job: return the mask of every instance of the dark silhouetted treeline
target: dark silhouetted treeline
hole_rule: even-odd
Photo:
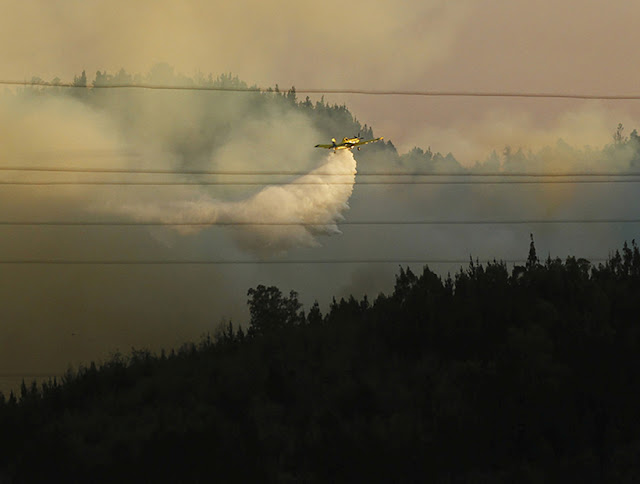
[[[59,381],[23,386],[19,396],[0,397],[0,475],[4,482],[440,482],[638,482],[640,471],[640,253],[634,241],[596,267],[580,258],[538,260],[532,239],[526,264],[509,270],[503,262],[471,263],[467,269],[443,280],[426,266],[420,274],[401,267],[392,295],[334,301],[324,316],[316,304],[305,313],[295,292],[285,295],[278,288],[259,286],[249,290],[250,321],[243,331],[229,322],[211,338],[159,355],[140,350],[69,372]]]

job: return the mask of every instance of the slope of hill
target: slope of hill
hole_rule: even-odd
[[[39,481],[62,475],[67,482],[153,481],[168,482],[345,482],[349,481],[398,482],[632,482],[638,476],[640,368],[640,253],[635,243],[614,254],[606,264],[595,267],[585,260],[576,258],[538,260],[532,240],[526,265],[509,270],[500,261],[484,265],[471,261],[468,268],[444,280],[425,267],[421,275],[401,268],[392,295],[335,301],[325,316],[314,306],[304,313],[294,291],[285,296],[278,288],[259,286],[248,291],[251,319],[246,331],[229,326],[214,337],[157,356],[142,350],[68,373],[61,381],[23,387],[20,397],[0,398],[0,466],[9,482]]]

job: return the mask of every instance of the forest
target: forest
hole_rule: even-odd
[[[61,475],[66,482],[455,482],[637,482],[640,470],[640,401],[640,252],[634,240],[596,266],[584,259],[538,258],[532,235],[526,264],[509,269],[500,260],[483,264],[471,259],[467,268],[443,279],[425,265],[421,273],[400,267],[392,294],[335,300],[324,315],[317,304],[304,311],[294,290],[286,294],[276,287],[258,286],[247,291],[250,320],[241,327],[228,322],[224,328],[175,350],[154,354],[142,348],[73,370],[40,386],[24,382],[19,394],[0,397],[0,474],[3,482],[41,482]]]
[[[263,91],[230,73],[216,76],[199,72],[191,77],[177,72],[167,63],[157,63],[146,74],[132,74],[122,69],[114,74],[98,70],[92,78],[84,71],[73,79],[74,89],[62,86],[59,77],[48,82],[36,76],[30,80],[33,84],[18,91],[18,96],[35,97],[69,97],[105,113],[114,120],[122,134],[135,144],[160,144],[159,149],[174,154],[182,168],[202,167],[204,163],[212,163],[211,153],[228,142],[233,133],[249,119],[266,120],[283,124],[285,115],[296,114],[296,124],[305,119],[326,140],[359,134],[368,139],[385,134],[373,132],[373,128],[355,118],[346,105],[330,104],[322,97],[313,103],[307,95],[304,100],[298,98],[295,86],[282,91],[277,84]],[[444,153],[417,146],[405,153],[399,153],[391,140],[370,145],[365,150],[353,154],[360,163],[364,163],[372,171],[388,171],[390,165],[405,173],[454,173],[527,172],[546,171],[562,160],[566,168],[621,171],[640,167],[640,136],[635,128],[626,136],[624,126],[620,123],[612,134],[612,143],[602,148],[570,146],[561,139],[554,145],[532,151],[526,147],[505,145],[500,153],[493,151],[470,167],[463,166],[452,152]],[[104,89],[123,85],[177,86],[196,90]],[[207,88],[240,90],[247,89],[247,93],[206,91]],[[158,119],[168,119],[172,128]]]

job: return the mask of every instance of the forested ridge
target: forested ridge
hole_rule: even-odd
[[[158,63],[145,74],[132,74],[123,69],[113,74],[98,70],[93,77],[84,71],[73,79],[76,89],[61,87],[59,78],[47,81],[35,76],[30,80],[36,85],[20,89],[18,93],[32,98],[41,96],[70,97],[107,114],[118,126],[123,136],[141,142],[160,143],[161,149],[176,156],[184,165],[214,167],[216,160],[210,154],[230,140],[232,133],[248,119],[269,120],[281,123],[284,115],[294,113],[308,119],[322,137],[313,143],[327,142],[332,138],[359,135],[367,139],[386,134],[374,132],[372,127],[359,121],[346,106],[326,102],[323,96],[314,102],[307,95],[304,100],[299,99],[294,86],[281,90],[278,86],[262,91],[231,73],[215,76],[199,72],[191,77],[177,72],[167,63]],[[600,148],[588,146],[574,147],[559,139],[556,144],[532,151],[529,147],[505,145],[500,153],[493,151],[470,167],[463,166],[452,152],[444,153],[417,146],[405,153],[399,153],[391,140],[386,137],[384,142],[368,145],[365,151],[353,153],[359,163],[366,165],[369,171],[386,171],[394,167],[405,173],[454,173],[531,172],[556,170],[560,158],[566,166],[580,171],[586,168],[597,170],[632,171],[640,166],[640,136],[635,128],[626,136],[625,129],[620,123],[612,134],[612,143]],[[241,92],[170,90],[152,91],[123,88],[109,89],[105,86],[146,85],[241,90],[246,89],[250,92]],[[171,129],[164,123],[158,123],[159,118],[170,121]],[[289,139],[295,141],[297,133],[292,131]]]
[[[24,384],[19,396],[0,397],[0,474],[6,482],[39,482],[63,475],[65,482],[522,482],[637,482],[640,470],[640,399],[640,252],[635,242],[612,254],[607,262],[596,266],[583,259],[538,259],[532,238],[526,264],[509,270],[501,261],[482,264],[472,260],[467,268],[443,279],[425,266],[421,274],[400,267],[392,294],[334,301],[324,315],[317,304],[304,311],[294,290],[287,294],[275,287],[258,286],[247,291],[251,319],[242,329],[229,321],[222,330],[177,350],[155,354],[142,350],[83,367],[39,386]]]
[[[160,143],[163,151],[174,154],[186,165],[192,166],[206,161],[208,169],[215,168],[215,158],[210,155],[229,141],[235,131],[246,125],[247,120],[264,121],[283,124],[288,115],[297,115],[296,121],[307,120],[322,137],[309,146],[328,141],[333,137],[354,136],[358,134],[366,138],[375,137],[372,128],[359,122],[346,106],[325,102],[324,96],[313,103],[307,95],[304,100],[298,99],[295,87],[282,91],[278,86],[261,91],[254,85],[250,85],[231,73],[216,76],[199,73],[192,77],[177,73],[172,66],[164,63],[155,64],[147,74],[131,74],[122,69],[113,75],[99,69],[92,80],[83,72],[74,78],[73,84],[76,88],[59,87],[60,78],[47,82],[35,76],[31,81],[37,85],[19,89],[17,95],[33,99],[62,97],[80,102],[107,115],[117,125],[123,136],[138,143]],[[222,91],[154,90],[120,88],[107,90],[105,87],[124,85],[151,85],[222,89]],[[386,153],[386,158],[398,156],[392,143],[388,141],[369,146],[360,155],[382,152]],[[288,139],[276,139],[273,143],[296,142],[299,132],[288,132]],[[224,89],[249,90],[248,92],[224,92]]]

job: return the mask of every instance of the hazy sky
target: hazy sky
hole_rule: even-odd
[[[71,80],[84,69],[91,81],[98,70],[144,73],[157,62],[166,62],[185,75],[232,72],[249,84],[297,88],[565,92],[601,94],[640,94],[638,84],[640,3],[597,0],[492,0],[353,2],[232,2],[148,0],[2,0],[0,20],[0,80],[28,80],[32,78]],[[173,346],[211,330],[224,317],[244,322],[247,289],[258,284],[277,284],[283,291],[298,290],[307,307],[317,297],[325,308],[332,296],[375,294],[391,289],[397,265],[287,265],[128,267],[0,266],[0,297],[5,310],[0,322],[0,372],[61,372],[69,362],[76,363],[135,346]],[[346,104],[354,115],[405,152],[415,145],[454,154],[462,163],[471,164],[508,145],[534,151],[562,139],[576,148],[605,146],[620,121],[627,129],[640,128],[640,101],[576,101],[540,99],[386,97],[331,95],[327,100]],[[472,253],[482,259],[526,257],[530,232],[535,231],[540,254],[602,256],[638,235],[637,226],[395,227],[339,226],[343,233],[327,237],[303,233],[304,241],[284,255],[295,259],[340,258],[465,258]],[[382,219],[600,217],[638,216],[636,186],[496,186],[378,187],[357,184],[339,197],[333,211],[349,220]],[[1,228],[1,257],[28,258],[44,257],[210,259],[246,257],[241,233],[216,228],[189,235],[145,228]],[[40,161],[37,153],[84,153],[81,162],[126,167],[131,160],[116,158],[85,159],[86,153],[127,149],[110,119],[75,102],[0,105],[0,162],[14,164],[17,159]],[[54,192],[49,188],[34,190],[0,187],[0,218],[79,217],[125,214],[139,220],[166,210],[220,207],[203,191],[73,189]],[[307,170],[317,162],[315,131],[292,113],[257,123],[248,122],[211,160],[249,169],[276,165]],[[167,120],[155,118],[153,109],[136,114],[140,140],[136,148],[157,166],[172,167],[176,162],[162,153],[162,139],[145,139],[149,132],[169,137],[190,135],[189,115],[199,120],[198,106],[186,107]],[[555,150],[546,157],[547,167],[574,167],[571,153]],[[263,199],[257,196],[234,205],[256,210]],[[436,268],[445,273],[454,266]]]
[[[4,0],[0,29],[1,76],[7,79],[29,79],[33,76],[68,79],[85,68],[91,79],[96,70],[146,72],[155,62],[166,62],[184,74],[233,72],[252,85],[285,87],[450,90],[581,92],[594,93],[637,93],[637,66],[640,59],[640,34],[635,23],[640,14],[638,2],[607,2],[603,0],[482,0],[425,0],[388,1],[324,2],[212,2],[204,0],[79,1]],[[512,121],[514,112],[523,130],[531,126],[556,128],[563,111],[597,110],[602,120],[612,127],[617,120],[633,122],[640,114],[640,102],[571,102],[554,100],[440,99],[352,96],[331,98],[348,104],[357,117],[404,148],[416,145],[434,145],[438,150],[457,152],[450,140],[452,131],[470,133],[481,125],[484,132],[504,120]],[[585,123],[565,124],[565,135],[579,139]],[[478,140],[478,153],[491,143]],[[470,146],[466,157],[479,156]],[[598,142],[607,142],[604,132]]]

